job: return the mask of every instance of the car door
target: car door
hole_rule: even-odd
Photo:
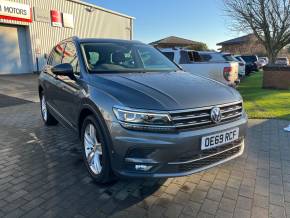
[[[53,48],[48,59],[47,65],[44,67],[44,71],[46,76],[45,85],[44,83],[45,89],[45,96],[48,104],[51,109],[54,113],[58,112],[57,107],[57,96],[58,90],[60,87],[60,82],[57,76],[51,70],[53,67],[62,63],[63,53],[65,44],[61,43],[62,44],[59,44]]]
[[[75,78],[71,78],[67,76],[58,76],[59,82],[59,89],[57,89],[57,107],[59,111],[62,115],[65,120],[71,127],[76,128],[77,124],[78,113],[81,101],[81,89],[80,72],[79,63],[77,55],[76,48],[73,42],[67,42],[64,51],[63,56],[62,63],[67,63],[72,65],[74,73]]]

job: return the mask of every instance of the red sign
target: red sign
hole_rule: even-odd
[[[60,12],[56,10],[51,10],[51,18],[52,26],[58,27],[62,27],[62,16],[61,12]]]

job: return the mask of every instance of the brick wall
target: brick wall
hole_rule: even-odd
[[[241,43],[235,44],[226,44],[222,46],[221,50],[224,52],[228,52],[234,54],[239,54],[243,55],[252,54],[266,54],[266,51],[264,47],[258,40],[254,35],[248,35],[246,41]]]
[[[221,49],[219,49],[223,52],[226,52],[234,54],[245,55],[254,54],[252,55],[266,56],[266,52],[265,48],[254,35],[250,35],[246,37],[248,38],[246,42],[235,44],[227,44],[223,45]],[[290,60],[290,55],[287,48],[281,50],[278,56],[284,57],[288,57]]]
[[[264,68],[263,81],[263,88],[285,89],[290,89],[290,67],[274,67],[276,66],[270,67],[270,66]]]

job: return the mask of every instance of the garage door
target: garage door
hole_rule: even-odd
[[[20,74],[27,73],[31,72],[30,62],[30,58],[28,54],[27,38],[26,29],[25,27],[19,26],[0,25],[0,74]]]

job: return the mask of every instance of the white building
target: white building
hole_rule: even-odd
[[[53,46],[63,39],[73,36],[83,37],[129,39],[133,38],[133,19],[135,18],[109,10],[77,0],[0,0],[0,74],[15,74],[30,73],[37,70],[37,58],[40,70],[45,63],[44,54],[49,53]]]

